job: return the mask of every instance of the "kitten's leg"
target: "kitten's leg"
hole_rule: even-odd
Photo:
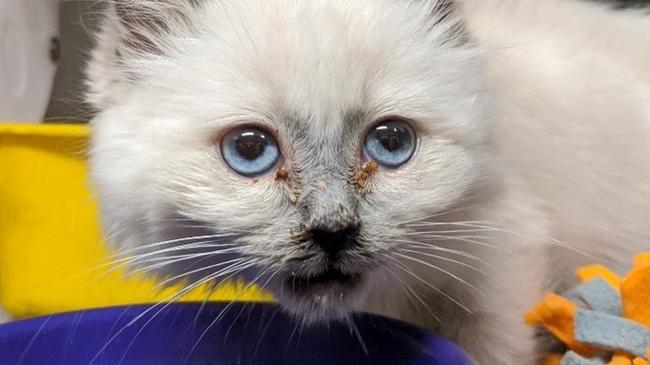
[[[433,330],[457,343],[471,355],[479,365],[531,365],[538,364],[539,354],[535,330],[524,323],[525,313],[537,303],[545,293],[543,284],[547,265],[543,246],[537,243],[529,246],[513,249],[511,253],[490,255],[483,252],[482,256],[486,261],[494,264],[493,268],[480,273],[475,271],[454,272],[476,288],[471,289],[455,280],[437,286],[447,294],[445,295],[429,290],[425,287],[418,287],[420,295],[437,316],[431,316],[416,303],[404,302],[400,311],[383,308],[379,313],[402,319]],[[399,296],[392,295],[372,302],[378,303],[387,303]],[[460,303],[472,312],[470,313],[458,304]]]
[[[488,272],[487,281],[482,287],[485,295],[475,295],[474,314],[458,313],[461,321],[449,335],[471,354],[480,365],[530,365],[537,364],[539,359],[538,348],[535,338],[535,330],[524,324],[524,315],[544,294],[543,279],[546,268],[542,247],[535,249],[529,248],[516,251],[511,259],[501,259],[496,269]]]
[[[465,323],[459,326],[455,334],[456,342],[472,356],[478,365],[533,365],[538,364],[539,357],[537,353],[534,338],[534,331],[520,324],[513,324],[511,320],[500,314],[488,313],[476,313],[476,318],[466,318]]]
[[[522,295],[516,294],[519,290],[512,288],[502,289],[512,281],[530,289],[527,279],[519,273],[511,275],[506,267],[501,273],[490,272],[485,276],[473,276],[468,272],[454,272],[469,282],[476,283],[483,281],[483,285],[477,285],[486,296],[481,296],[454,281],[445,284],[439,283],[434,285],[440,289],[434,291],[425,285],[418,285],[415,281],[410,287],[427,306],[426,309],[419,301],[410,297],[399,284],[387,288],[384,283],[383,290],[377,289],[376,296],[371,298],[361,310],[400,319],[434,331],[456,343],[474,358],[478,365],[534,365],[536,357],[534,330],[524,325],[524,313],[532,299],[525,301]],[[470,314],[460,304],[473,312]],[[487,277],[494,279],[486,282]],[[438,290],[443,290],[445,294],[441,294]]]
[[[474,252],[491,265],[485,269],[485,274],[475,273],[472,282],[479,283],[476,287],[481,289],[482,293],[471,295],[475,316],[465,315],[452,337],[461,345],[482,365],[531,365],[540,363],[539,345],[535,335],[535,329],[523,323],[526,312],[539,302],[546,293],[546,279],[552,268],[549,264],[548,247],[554,244],[549,238],[547,222],[539,203],[527,191],[524,184],[515,178],[505,179],[506,193],[492,205],[488,204],[477,209],[476,220],[485,220],[497,223],[487,242],[493,247],[478,249]]]

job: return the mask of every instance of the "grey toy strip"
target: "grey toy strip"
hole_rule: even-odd
[[[572,351],[568,351],[562,359],[560,365],[601,365],[605,363],[598,360],[593,360],[587,359],[583,357]]]
[[[597,346],[612,350],[620,350],[644,358],[647,356],[646,349],[650,348],[650,331],[642,325],[627,319],[611,315],[583,309],[578,309],[575,319],[575,337],[578,342]]]
[[[584,283],[568,291],[565,295],[567,298],[579,305],[596,311],[618,316],[622,314],[621,303],[621,299],[620,294],[603,279],[599,278]]]

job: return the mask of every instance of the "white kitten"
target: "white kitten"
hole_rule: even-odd
[[[533,364],[535,356],[532,331],[522,326],[523,311],[549,289],[566,287],[577,264],[596,261],[622,266],[634,253],[650,246],[650,229],[645,222],[650,202],[650,19],[638,13],[613,12],[601,6],[564,0],[464,0],[457,7],[450,1],[344,0],[213,0],[155,1],[119,0],[102,28],[89,70],[90,101],[100,110],[93,122],[92,173],[101,201],[104,226],[112,243],[133,253],[158,251],[155,269],[197,282],[241,275],[273,291],[286,310],[307,321],[338,320],[356,309],[378,312],[436,329],[460,343],[482,364]],[[151,256],[135,256],[133,264],[151,268]]]

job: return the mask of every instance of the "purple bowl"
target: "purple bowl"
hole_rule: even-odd
[[[350,323],[332,323],[328,325],[302,326],[274,305],[245,303],[210,303],[203,305],[196,303],[176,303],[169,305],[149,305],[101,309],[62,314],[14,322],[0,326],[0,364],[22,365],[41,364],[83,365],[98,364],[178,365],[183,364],[238,365],[323,365],[327,364],[382,365],[408,364],[413,365],[472,365],[470,358],[456,345],[434,334],[402,322],[370,314],[356,314]]]

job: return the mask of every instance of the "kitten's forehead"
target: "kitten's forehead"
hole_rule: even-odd
[[[240,90],[239,100],[254,99],[259,103],[266,98],[265,103],[297,115],[301,118],[327,121],[326,125],[333,128],[353,111],[363,108],[370,110],[377,105],[385,106],[374,94],[382,94],[381,85],[392,93],[400,92],[398,83],[408,83],[412,78],[421,77],[426,66],[421,60],[434,45],[437,36],[427,26],[431,18],[427,1],[416,2],[352,0],[348,1],[297,1],[293,0],[261,1],[246,0],[242,1],[210,1],[197,20],[198,33],[193,43],[184,42],[181,47],[194,47],[182,52],[195,58],[194,67],[205,68],[205,80],[196,80],[223,87],[234,93]]]
[[[351,107],[340,110],[332,110],[325,113],[301,114],[294,113],[279,119],[280,128],[286,130],[287,134],[298,140],[304,139],[316,144],[334,139],[340,141],[335,144],[348,144],[346,138],[364,128],[364,124],[370,116],[363,111],[362,107],[357,108]]]
[[[194,33],[164,39],[171,44],[169,54],[131,64],[149,78],[139,91],[145,99],[158,105],[155,112],[166,115],[184,115],[196,125],[202,123],[196,136],[224,129],[238,122],[264,122],[279,130],[291,130],[295,124],[324,152],[336,157],[343,145],[358,145],[359,132],[379,118],[397,115],[424,123],[441,120],[458,123],[447,129],[464,133],[472,129],[458,127],[473,121],[472,115],[464,121],[461,117],[467,115],[465,103],[475,103],[477,84],[469,74],[478,53],[472,47],[445,45],[445,26],[432,26],[432,1],[355,0],[307,1],[290,0],[262,1],[258,0],[218,1],[205,0],[203,7],[192,18]],[[186,129],[188,124],[179,121],[175,127]]]

